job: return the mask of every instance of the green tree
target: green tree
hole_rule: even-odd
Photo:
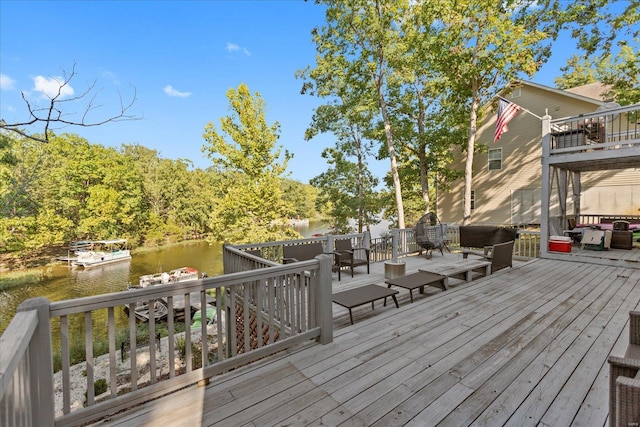
[[[587,57],[599,52],[610,52],[619,38],[621,44],[625,44],[627,40],[637,39],[640,35],[640,26],[637,25],[640,20],[640,0],[619,0],[615,1],[603,0],[583,0],[575,2],[568,2],[557,0],[553,2],[551,18],[563,29],[570,30],[572,38],[576,40],[578,49],[582,50]]]
[[[358,232],[363,232],[363,223],[369,230],[369,225],[379,222],[375,215],[380,212],[380,203],[375,190],[378,182],[367,170],[362,171],[358,163],[349,161],[346,155],[341,150],[334,148],[326,148],[321,155],[332,165],[329,169],[311,180],[312,185],[316,186],[319,190],[318,204],[321,209],[330,219],[330,227],[333,233],[344,234],[353,232],[349,220],[356,218],[358,222]]]
[[[282,196],[281,181],[291,155],[276,145],[279,134],[279,124],[276,122],[270,125],[265,121],[265,104],[259,93],[251,94],[246,84],[240,84],[237,90],[231,88],[227,93],[230,109],[230,115],[220,119],[221,132],[211,123],[207,124],[203,136],[206,142],[202,149],[209,157],[222,178],[222,185],[218,202],[212,209],[210,224],[213,239],[235,243],[271,241],[298,235],[284,224],[294,210],[285,203]]]
[[[561,76],[554,79],[555,85],[560,89],[567,89],[591,83],[598,81],[598,74],[595,66],[591,59],[574,55],[567,60],[567,64],[559,69],[563,73]]]
[[[388,102],[388,80],[392,71],[389,60],[397,55],[403,42],[399,24],[405,16],[410,6],[409,1],[389,2],[362,0],[318,0],[317,3],[327,6],[326,25],[313,30],[313,38],[318,54],[316,60],[318,65],[307,74],[315,83],[317,96],[326,97],[340,97],[342,103],[361,110],[368,110],[375,104],[384,124],[383,131],[393,184],[399,226],[404,229],[404,211],[400,181],[397,166],[396,142],[390,116]],[[354,102],[360,99],[359,106]]]
[[[559,88],[564,89],[598,81],[604,83],[609,89],[600,95],[607,98],[614,99],[622,105],[626,105],[640,102],[640,65],[639,38],[632,41],[627,41],[619,47],[617,55],[607,54],[601,57],[596,55],[586,56],[573,55],[568,61],[566,66],[559,69],[564,73],[554,81]]]
[[[332,176],[340,182],[339,186],[345,184],[344,193],[350,195],[339,199],[349,203],[341,211],[336,205],[337,199],[332,201],[334,207],[331,211],[342,216],[351,211],[351,218],[356,220],[357,230],[360,234],[365,227],[369,228],[370,221],[374,220],[374,215],[379,211],[371,211],[379,208],[378,204],[373,205],[369,202],[375,199],[375,187],[378,182],[371,174],[368,169],[366,159],[372,148],[372,142],[363,137],[363,131],[373,121],[371,109],[357,108],[352,99],[345,96],[329,104],[323,105],[316,109],[310,126],[305,133],[305,139],[309,140],[317,134],[323,132],[330,132],[337,137],[336,150],[327,150],[323,151],[323,157],[328,159],[330,164],[335,165],[334,169],[327,172],[328,176]],[[331,183],[329,179],[314,180],[316,186],[323,180],[322,188],[335,187],[336,183]],[[338,221],[343,228],[344,217]],[[355,159],[354,164],[347,160],[349,158]],[[339,187],[331,190],[340,192]],[[349,183],[343,182],[348,179],[353,181]]]
[[[546,26],[544,18],[547,9],[536,1],[509,0],[501,3],[499,8],[492,0],[441,0],[443,1],[419,3],[421,10],[421,25],[426,28],[436,28],[438,34],[437,43],[430,43],[429,47],[440,60],[433,64],[439,75],[444,76],[447,82],[447,103],[451,105],[458,103],[465,106],[468,116],[468,134],[466,148],[463,224],[469,224],[471,220],[471,205],[472,169],[477,127],[481,105],[489,101],[499,89],[523,74],[532,75],[536,72],[541,62],[548,54],[548,46],[543,44],[553,35],[553,27]]]
[[[318,193],[316,188],[308,184],[304,184],[298,181],[290,179],[284,179],[281,184],[282,192],[282,196],[287,205],[291,206],[294,210],[291,214],[296,218],[313,218],[317,213],[315,206]]]
[[[405,216],[414,221],[414,202],[408,208],[407,199],[415,200],[415,193],[422,199],[421,214],[435,210],[434,189],[437,183],[447,182],[460,176],[449,168],[453,158],[451,147],[462,143],[466,129],[464,111],[457,102],[449,103],[445,95],[448,89],[446,76],[438,72],[441,58],[434,53],[433,45],[439,43],[437,28],[420,25],[422,11],[418,6],[409,9],[410,18],[402,21],[403,42],[401,51],[389,61],[394,71],[389,80],[391,121],[399,148],[400,166],[400,176],[405,204]],[[391,211],[391,204],[386,211]],[[413,185],[416,181],[420,186]]]

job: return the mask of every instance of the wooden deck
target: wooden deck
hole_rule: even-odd
[[[368,304],[353,310],[355,324],[350,326],[348,310],[334,304],[334,342],[328,345],[309,344],[212,379],[207,387],[192,386],[95,424],[113,426],[180,426],[213,425],[236,426],[307,425],[384,426],[391,425],[434,426],[499,425],[522,426],[606,426],[608,414],[608,354],[622,354],[628,342],[627,320],[629,310],[640,308],[640,269],[554,260],[536,259],[467,283],[452,279],[449,291],[426,290],[424,295],[414,294],[415,303],[410,303],[408,290],[400,289],[400,308],[376,302],[375,311]],[[358,268],[353,279],[344,274],[340,283],[334,273],[334,292],[371,283],[384,284],[383,263],[376,263],[368,276],[365,268]],[[434,255],[432,261],[419,257],[406,257],[408,275],[429,263],[444,262],[461,254]]]

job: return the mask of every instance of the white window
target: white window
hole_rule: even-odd
[[[489,149],[488,154],[488,170],[502,170],[502,148],[496,148],[494,149]]]
[[[519,98],[521,95],[521,87],[517,87],[512,89],[510,96],[512,99],[517,98]]]

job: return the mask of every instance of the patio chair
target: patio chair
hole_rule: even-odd
[[[338,262],[340,267],[349,267],[351,271],[351,276],[354,277],[354,268],[360,266],[367,265],[367,274],[370,274],[370,249],[363,247],[353,247],[352,244],[351,239],[341,239],[335,241],[335,251],[338,255]]]
[[[493,245],[483,254],[479,252],[467,253],[469,254],[478,256],[492,262],[491,263],[491,274],[507,267],[512,267],[514,240]]]
[[[491,272],[493,273],[504,268],[508,267],[512,267],[512,262],[514,242],[513,240],[508,242],[493,245],[489,258],[492,264],[491,267]]]
[[[324,252],[323,244],[319,242],[314,243],[287,245],[282,247],[283,253],[282,263],[285,264],[302,261],[312,260],[317,256],[323,254],[333,255],[334,261],[332,267],[332,272],[337,270],[339,282],[341,279],[339,259],[339,254],[332,252],[328,253]]]
[[[640,311],[630,311],[629,316],[629,344],[623,357],[608,356],[610,368],[609,383],[610,387],[609,394],[609,425],[613,427],[638,425],[640,421]]]
[[[443,256],[443,250],[445,247],[449,253],[450,251],[447,244],[448,242],[446,232],[447,224],[441,224],[435,213],[427,213],[420,218],[416,224],[414,232],[416,243],[420,248],[420,255],[423,249],[426,250],[426,256],[429,260],[434,249],[439,249]]]

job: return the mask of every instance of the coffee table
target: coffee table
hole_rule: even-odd
[[[351,323],[353,325],[352,308],[371,302],[373,311],[374,307],[374,301],[381,299],[384,299],[384,305],[386,305],[386,297],[392,297],[398,309],[399,305],[396,296],[400,291],[390,289],[380,286],[371,284],[345,291],[336,293],[332,295],[333,302],[348,309]]]
[[[446,276],[444,286],[448,288],[450,277],[463,279],[471,283],[473,276],[473,272],[484,272],[485,276],[491,275],[491,261],[465,259],[451,263],[430,265],[427,267],[420,268],[419,271],[440,274]]]
[[[401,287],[409,290],[411,303],[413,300],[413,296],[412,291],[418,287],[420,294],[423,294],[425,286],[429,286],[443,290],[443,291],[447,289],[445,282],[446,282],[447,277],[440,274],[424,271],[418,271],[418,272],[392,279],[386,281],[388,288],[395,286]]]

